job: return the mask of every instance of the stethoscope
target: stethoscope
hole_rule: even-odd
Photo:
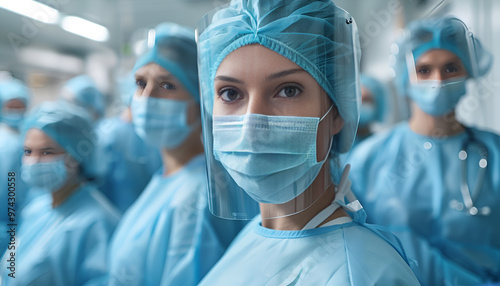
[[[486,170],[488,163],[488,151],[485,145],[474,137],[472,133],[469,129],[466,129],[468,137],[464,142],[458,155],[461,162],[461,174],[460,189],[463,201],[463,204],[457,200],[452,200],[450,203],[450,207],[459,211],[463,211],[473,216],[480,215],[486,216],[490,214],[491,210],[489,206],[480,207],[476,207],[475,203],[480,193],[482,185],[484,181]],[[468,154],[468,149],[472,146],[476,146],[479,151],[480,158],[478,163],[479,167],[476,183],[473,192],[471,193],[468,182],[468,170],[467,166]]]

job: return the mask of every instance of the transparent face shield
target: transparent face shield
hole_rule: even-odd
[[[482,75],[479,58],[481,51],[476,50],[478,41],[461,20],[454,18],[425,19],[417,25],[411,26],[405,31],[403,40],[399,50],[402,54],[404,66],[403,71],[406,77],[405,92],[421,109],[432,115],[441,115],[453,110],[460,97],[466,93],[466,80],[471,78],[476,79]]]
[[[243,220],[251,219],[260,213],[264,220],[288,216],[302,212],[330,192],[332,200],[356,132],[359,115],[360,92],[358,76],[359,58],[359,42],[355,23],[347,12],[326,2],[324,9],[331,9],[334,16],[328,19],[332,25],[311,31],[306,15],[314,12],[303,6],[304,19],[290,18],[290,23],[295,22],[299,27],[287,27],[288,18],[284,16],[298,11],[294,5],[276,7],[247,7],[243,4],[225,5],[205,15],[197,28],[198,56],[204,145],[207,162],[209,189],[209,206],[212,213],[218,217]],[[255,9],[261,9],[257,18],[262,34],[251,29],[249,13],[256,13]],[[291,70],[301,70],[294,75],[284,75]],[[275,79],[266,84],[266,77]],[[288,96],[295,98],[289,101]]]

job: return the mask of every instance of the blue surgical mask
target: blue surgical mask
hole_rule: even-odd
[[[64,156],[61,156],[53,161],[40,163],[30,164],[22,164],[21,169],[21,177],[24,182],[33,187],[39,188],[43,189],[47,191],[53,192],[57,190],[63,186],[66,181],[68,176],[66,168],[64,161]]]
[[[269,116],[257,114],[248,114],[241,116],[215,116],[213,121],[214,151],[215,158],[220,161],[236,183],[255,200],[261,203],[278,204],[288,202],[303,193],[312,183],[317,176],[328,154],[323,161],[317,162],[316,151],[317,132],[319,123],[331,109],[320,119],[315,117]]]
[[[138,135],[149,143],[162,149],[174,149],[184,142],[195,126],[198,122],[188,126],[187,119],[188,105],[189,101],[172,100],[168,99],[148,97],[144,98],[140,98],[134,97],[131,104],[133,124]]]
[[[446,114],[453,111],[459,100],[462,96],[466,94],[466,78],[463,77],[442,81],[430,80],[424,80],[415,84],[411,84],[409,88],[409,96],[418,106],[423,111],[428,114],[434,116],[438,116]]]
[[[361,104],[360,113],[359,126],[362,127],[366,126],[371,123],[375,121],[376,115],[376,109],[374,104],[368,103],[363,103]]]
[[[20,110],[10,109],[5,109],[2,113],[2,121],[9,126],[13,128],[18,129],[24,118],[25,109]]]

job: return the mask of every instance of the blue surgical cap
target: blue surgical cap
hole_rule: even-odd
[[[84,75],[80,75],[71,79],[65,84],[64,88],[71,93],[71,98],[73,103],[83,108],[92,113],[92,112],[96,114],[100,117],[104,116],[105,110],[105,106],[104,97],[97,87],[94,81],[88,76]]]
[[[245,45],[258,44],[270,49],[292,61],[310,74],[326,92],[337,107],[340,115],[344,121],[344,126],[341,132],[335,136],[332,152],[341,153],[349,151],[356,131],[359,114],[359,80],[358,76],[359,58],[361,54],[356,25],[348,13],[337,7],[331,0],[315,1],[294,1],[288,0],[270,1],[248,0],[233,0],[227,7],[215,13],[212,17],[210,25],[199,34],[198,41],[200,64],[200,74],[209,71],[209,74],[200,75],[203,90],[212,91],[211,95],[204,96],[205,104],[210,113],[213,106],[213,84],[216,71],[223,60],[233,51]]]
[[[399,50],[397,58],[397,62],[398,88],[404,91],[408,83],[408,65],[406,56],[409,52],[413,54],[413,58],[416,63],[420,56],[432,49],[442,49],[450,51],[460,58],[466,69],[469,77],[474,78],[480,77],[484,75],[490,70],[493,61],[493,57],[481,44],[479,40],[475,38],[462,21],[453,17],[443,17],[416,21],[409,24],[404,36],[399,42]]]
[[[16,99],[20,101],[27,107],[29,103],[30,98],[30,94],[29,90],[20,80],[16,79],[10,79],[6,81],[0,81],[0,99],[1,107],[10,100]]]
[[[379,122],[383,122],[386,115],[387,103],[387,99],[388,93],[386,88],[382,82],[375,78],[367,75],[363,73],[360,78],[361,80],[361,85],[370,91],[376,105],[375,120]]]
[[[165,69],[179,80],[194,98],[199,103],[199,88],[197,62],[197,51],[195,37],[195,33],[192,29],[172,23],[161,23],[155,29],[154,45],[146,53],[139,57],[134,66],[134,72],[143,66],[150,63],[156,63]]]
[[[83,109],[72,104],[60,101],[58,102],[47,102],[43,103],[30,112],[26,118],[22,127],[24,136],[28,130],[34,128],[39,129],[45,133],[69,153],[73,158],[79,162],[82,170],[82,175],[88,178],[92,178],[95,174],[94,157],[96,137],[94,133],[91,117],[89,113]]]

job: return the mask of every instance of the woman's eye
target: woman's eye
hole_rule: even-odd
[[[278,96],[288,98],[290,98],[298,95],[301,91],[299,88],[291,86],[281,89],[280,92],[279,91]]]
[[[24,155],[26,156],[30,156],[32,151],[30,150],[24,150]]]
[[[224,89],[219,92],[219,96],[223,101],[227,102],[231,102],[241,98],[241,97],[236,90],[232,89]]]
[[[55,153],[48,151],[44,151],[43,153],[42,151],[42,155],[51,155]]]
[[[175,90],[175,86],[171,85],[173,84],[166,83],[160,86],[163,88],[169,90]]]
[[[426,74],[430,73],[430,69],[428,68],[420,68],[419,70],[418,68],[418,73],[422,74]]]
[[[445,70],[446,73],[454,73],[458,72],[458,68],[453,66],[449,66],[451,67],[446,67]]]
[[[142,80],[136,80],[136,86],[139,88],[143,88],[141,89],[145,88],[146,84],[146,82]]]

